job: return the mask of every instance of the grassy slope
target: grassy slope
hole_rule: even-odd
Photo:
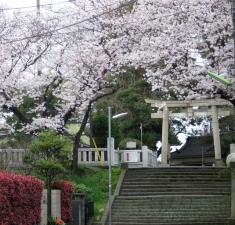
[[[69,132],[69,133],[75,135],[79,130],[79,126],[81,125],[75,124],[70,124],[66,126],[68,127],[67,128]],[[88,139],[90,138],[84,135],[81,137],[82,141],[86,144],[89,144],[90,140]]]
[[[84,165],[79,165],[80,172],[81,176],[75,175],[69,176],[69,180],[75,183],[76,184],[83,184],[92,189],[93,191],[93,197],[95,212],[95,220],[99,220],[101,217],[103,210],[105,207],[108,201],[108,197],[109,189],[108,169],[103,169],[92,167],[88,167]],[[112,168],[112,191],[114,192],[116,185],[118,181],[121,170],[121,168]]]

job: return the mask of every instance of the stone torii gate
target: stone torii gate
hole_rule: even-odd
[[[223,116],[234,115],[234,107],[229,106],[229,101],[222,99],[209,99],[201,100],[179,101],[164,101],[148,99],[145,99],[146,103],[150,103],[152,108],[159,108],[159,104],[163,106],[157,113],[151,113],[151,118],[163,118],[162,133],[162,145],[161,162],[161,166],[168,166],[167,160],[167,156],[169,147],[168,145],[169,125],[169,117],[189,117],[208,116],[212,116],[213,132],[214,145],[215,157],[215,166],[222,166],[221,151],[219,129],[218,116]],[[169,110],[169,108],[181,108],[177,114]],[[193,108],[198,106],[198,109]]]

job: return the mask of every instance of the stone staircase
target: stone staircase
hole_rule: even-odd
[[[218,173],[223,168],[207,167],[167,167],[163,168],[139,168],[127,170],[121,187],[119,196],[116,197],[112,206],[112,225],[132,225],[136,224],[147,225],[180,225],[184,224],[191,225],[205,225],[210,224],[223,225],[227,224],[230,217],[230,207],[231,181],[229,176],[219,176]],[[108,225],[108,219],[105,223]]]

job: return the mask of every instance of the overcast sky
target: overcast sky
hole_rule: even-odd
[[[0,5],[3,5],[5,7],[13,8],[35,6],[37,5],[37,0],[0,0]],[[64,4],[65,1],[66,3],[66,0],[40,0],[40,4],[42,5],[47,4],[59,3]]]

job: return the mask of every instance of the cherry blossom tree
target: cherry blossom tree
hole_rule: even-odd
[[[233,86],[226,86],[215,81],[206,72],[211,71],[222,75],[234,83],[233,68],[234,64],[233,40],[232,35],[231,2],[226,0],[180,0],[176,2],[172,0],[109,0],[76,0],[62,8],[41,8],[40,15],[35,11],[18,11],[11,14],[1,11],[0,24],[0,85],[0,112],[12,112],[21,122],[23,132],[37,132],[44,129],[54,129],[61,132],[69,118],[76,112],[85,116],[80,130],[75,137],[74,154],[74,166],[77,161],[76,154],[82,132],[86,124],[91,106],[96,100],[114,92],[117,88],[116,77],[125,73],[125,67],[143,68],[146,80],[152,84],[152,90],[161,92],[164,99],[175,98],[184,100],[192,99],[222,97],[228,99],[234,99]],[[20,110],[26,97],[34,100],[34,104],[25,112]],[[201,58],[202,63],[197,63],[196,58]],[[53,112],[49,109],[53,103]]]
[[[128,21],[122,29],[122,33],[126,34],[122,40],[123,46],[128,38],[132,44],[129,53],[123,56],[123,60],[126,60],[126,64],[142,67],[146,69],[146,78],[152,85],[153,90],[164,92],[164,98],[176,97],[179,99],[196,99],[205,98],[222,97],[230,99],[234,97],[233,86],[228,87],[215,81],[207,75],[207,71],[213,71],[227,78],[234,84],[234,48],[232,34],[231,1],[209,0],[202,1],[186,0],[181,0],[176,2],[171,0],[139,0],[134,6],[132,13],[125,15]],[[196,58],[202,58],[202,63],[197,63]]]
[[[115,81],[115,75],[123,72],[122,64],[118,65],[119,59],[110,55],[118,45],[113,45],[107,46],[108,41],[113,39],[106,33],[102,33],[102,29],[103,23],[96,19],[112,11],[112,8],[108,8],[104,5],[85,4],[81,5],[82,1],[78,1],[72,8],[60,9],[55,12],[40,12],[40,17],[35,13],[30,12],[26,14],[20,13],[16,13],[2,21],[2,28],[6,22],[9,23],[8,30],[2,32],[2,44],[1,73],[3,74],[1,78],[1,107],[2,111],[12,112],[21,121],[22,131],[30,132],[34,133],[44,129],[54,129],[58,131],[63,131],[65,124],[75,111],[85,115],[80,130],[75,137],[74,154],[74,166],[77,162],[77,150],[81,136],[88,118],[89,112],[93,103],[104,96],[114,93],[118,86]],[[25,98],[30,98],[35,100],[31,108],[28,108],[26,114],[19,109],[24,103]],[[120,3],[111,6],[117,9],[120,7]],[[54,113],[49,110],[53,103]],[[23,20],[27,17],[27,21]]]

